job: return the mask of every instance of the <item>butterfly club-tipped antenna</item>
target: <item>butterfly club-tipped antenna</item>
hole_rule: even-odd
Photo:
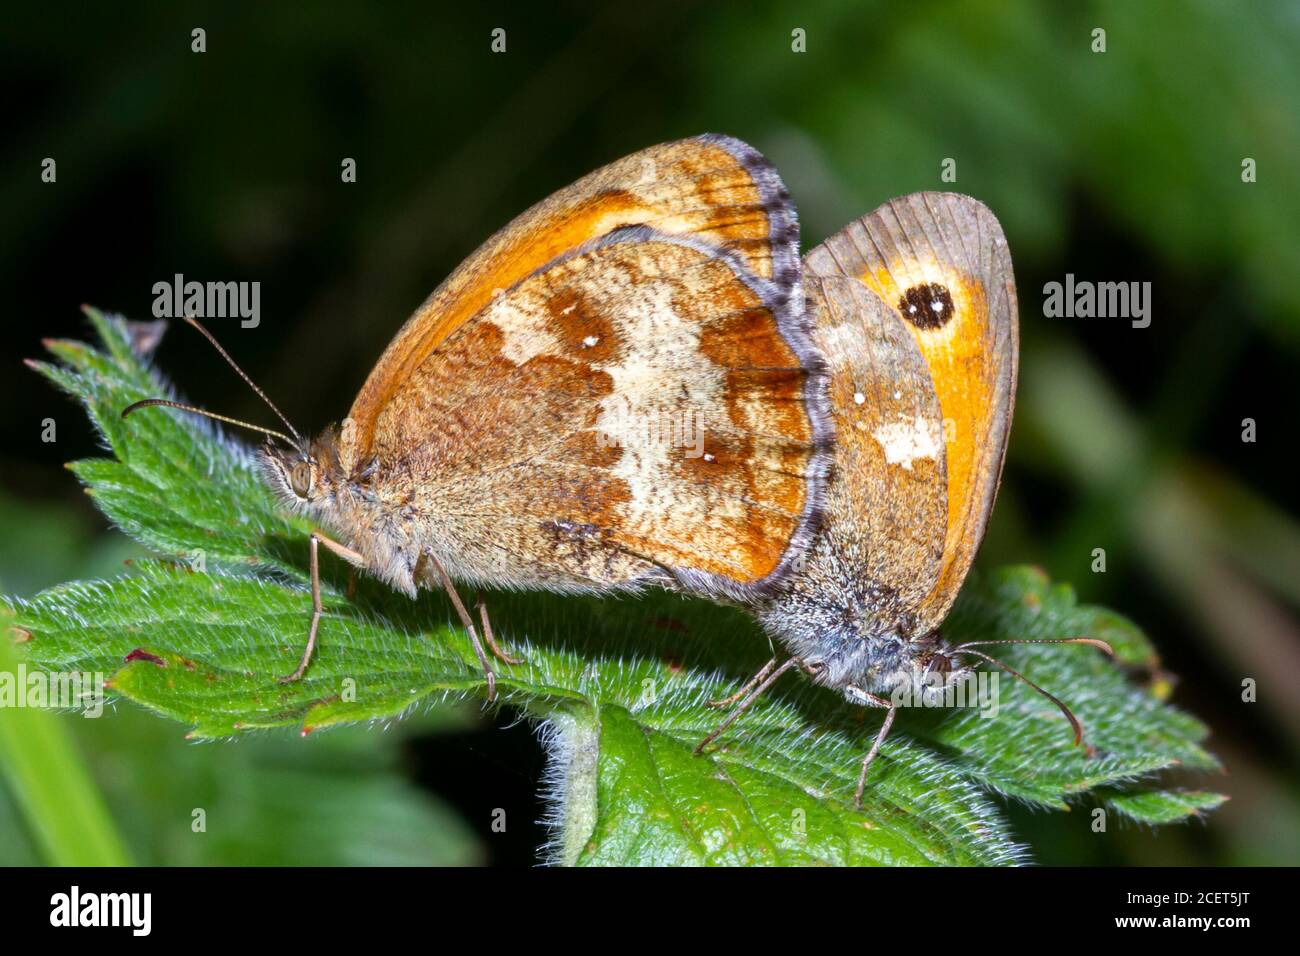
[[[141,408],[153,406],[171,407],[278,438],[293,448],[304,448],[304,443],[300,435],[287,418],[260,387],[248,376],[216,339],[195,317],[186,315],[184,320],[200,332],[249,387],[275,414],[288,429],[288,434],[215,413],[198,407],[162,398],[151,398],[135,402],[123,409],[122,414],[123,419]]]
[[[1081,723],[1068,706],[1061,700],[1012,667],[986,653],[972,648],[983,646],[1005,644],[1081,644],[1095,647],[1114,657],[1114,651],[1107,642],[1097,639],[1080,637],[1059,639],[1012,639],[971,641],[952,647],[952,653],[962,653],[974,656],[994,665],[1011,675],[1054,703],[1058,707],[1069,722],[1074,733],[1074,745],[1079,746],[1083,740],[1083,728]]]

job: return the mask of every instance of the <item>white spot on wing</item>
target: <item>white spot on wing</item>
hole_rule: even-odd
[[[887,464],[897,464],[910,471],[914,461],[921,459],[937,459],[941,447],[937,424],[919,415],[911,423],[905,420],[879,426],[872,432],[872,436],[883,449]]]

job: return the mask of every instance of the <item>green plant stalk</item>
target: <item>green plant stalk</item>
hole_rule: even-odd
[[[132,862],[100,792],[66,725],[67,715],[40,709],[13,707],[0,711],[0,771],[23,813],[48,864],[59,866],[127,866]],[[15,673],[18,661],[8,634],[0,634],[0,672]]]

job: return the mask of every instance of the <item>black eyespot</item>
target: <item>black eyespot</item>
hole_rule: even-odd
[[[914,286],[908,289],[899,301],[898,308],[905,318],[921,329],[934,329],[941,328],[952,318],[954,311],[951,295],[945,286],[935,283],[927,283]]]

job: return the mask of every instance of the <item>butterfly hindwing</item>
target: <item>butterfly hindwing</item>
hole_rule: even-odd
[[[830,404],[835,432],[834,479],[828,489],[823,530],[804,571],[815,579],[804,584],[834,607],[871,608],[884,620],[904,617],[922,605],[937,583],[942,563],[947,510],[946,474],[942,440],[942,415],[925,358],[893,308],[858,281],[844,276],[804,276],[815,343],[828,363]]]
[[[910,337],[924,364],[938,409],[946,517],[941,539],[941,558],[932,585],[916,606],[918,633],[938,626],[956,598],[984,533],[998,487],[1012,416],[1017,368],[1018,334],[1014,279],[1004,234],[992,213],[980,202],[958,194],[920,193],[893,200],[849,226],[808,253],[804,259],[806,283],[814,276],[848,276],[860,282],[891,310],[894,323]],[[893,477],[909,469],[916,472],[916,452],[932,448],[929,423],[920,431],[908,412],[880,433],[877,440]],[[887,499],[883,504],[911,513],[909,501]],[[832,356],[828,356],[833,380],[843,373]],[[890,477],[868,478],[882,487],[895,487]],[[836,470],[853,467],[837,451]]]

